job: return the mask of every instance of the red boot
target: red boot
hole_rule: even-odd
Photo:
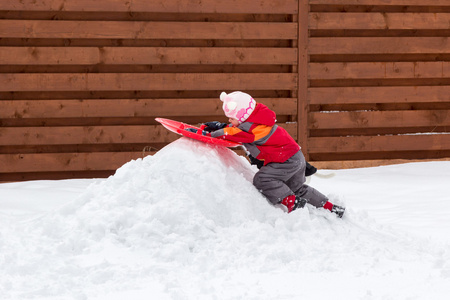
[[[345,211],[345,208],[340,206],[335,205],[328,201],[324,204],[323,208],[324,208],[338,215],[339,218],[342,218]]]
[[[285,205],[287,208],[289,213],[293,211],[298,208],[303,208],[307,202],[307,200],[298,196],[294,195],[292,195],[285,197],[281,202],[281,204]]]

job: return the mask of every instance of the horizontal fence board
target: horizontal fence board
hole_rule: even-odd
[[[142,74],[124,73],[119,73],[97,74],[93,73],[81,74],[52,74],[48,73],[44,74],[16,74],[6,73],[0,75],[0,91],[114,91],[137,90],[150,90],[154,91],[161,90],[270,90],[274,89],[285,90],[295,90],[297,87],[297,74],[293,73],[268,73],[264,74],[228,73],[221,74],[207,73],[191,73],[187,74],[177,73]]]
[[[292,138],[297,141],[299,137],[298,136],[298,127],[297,122],[291,122],[287,123],[277,123],[277,125],[285,129]],[[299,141],[298,142],[301,146],[301,141]],[[244,154],[243,152],[242,155]]]
[[[68,74],[73,73],[150,73],[154,74],[171,73],[251,73],[255,74],[260,73],[291,73],[292,65],[273,65],[225,64],[221,65],[207,64],[181,65],[163,65],[159,64],[149,65],[112,65],[98,64],[96,65],[67,65],[63,66],[59,65],[0,65],[0,73],[64,73]]]
[[[206,98],[202,99],[110,99],[106,100],[102,99],[92,99],[78,100],[74,99],[64,100],[4,100],[0,101],[0,118],[6,119],[49,118],[82,118],[105,117],[147,117],[170,116],[223,116],[222,103],[218,98]],[[280,115],[296,114],[297,104],[297,98],[258,98],[257,101],[266,105]]]
[[[424,162],[449,161],[449,158],[435,159],[416,159],[377,159],[359,160],[323,161],[314,161],[314,166],[320,169],[328,169],[335,170],[344,169],[361,168],[376,167],[388,165],[400,164],[411,163]]]
[[[0,41],[0,46],[37,47],[254,47],[252,48],[265,47],[273,48],[275,47],[284,48],[291,47],[292,40],[288,39],[285,40],[281,39],[216,39],[165,39],[74,39],[52,38],[47,39],[25,38],[2,38]]]
[[[129,125],[131,126],[77,126],[55,127],[0,127],[0,146],[15,145],[60,145],[83,144],[122,144],[145,143],[168,143],[173,141],[179,136],[158,125],[138,126]],[[278,124],[283,127],[296,139],[296,123]]]
[[[325,113],[315,112],[309,114],[309,119],[308,124],[310,129],[331,129],[354,128],[385,128],[414,127],[437,126],[450,126],[450,110],[424,110],[422,111],[366,111],[344,112]]]
[[[450,53],[450,39],[447,37],[310,37],[308,48],[311,55],[325,54],[329,55],[334,54],[422,54],[446,54]]]
[[[51,127],[6,127],[0,128],[0,145],[57,145],[80,144],[105,144],[136,143],[168,143],[173,141],[177,136],[160,126],[83,126]]]
[[[450,150],[450,134],[421,134],[419,135],[399,135],[377,136],[360,136],[338,137],[311,137],[309,140],[309,149],[310,153],[340,153],[363,152],[378,152],[401,151],[431,151]]]
[[[104,0],[100,1],[84,0],[9,0],[0,2],[0,10],[19,11],[48,11],[99,12],[137,12],[192,13],[261,13],[279,14],[282,13],[294,14],[298,12],[298,2],[295,0],[249,0],[245,1],[237,0],[204,0],[200,1],[196,0],[183,1],[175,0],[135,0],[131,1],[115,0]]]
[[[94,178],[106,178],[114,174],[116,170],[108,170],[106,171],[72,171],[66,172],[62,171],[56,172],[48,172],[42,171],[38,172],[22,173],[19,172],[15,173],[0,173],[0,182],[28,181],[33,180],[51,180],[72,179],[81,178],[79,179]]]
[[[399,78],[450,78],[450,61],[426,62],[422,62],[359,62],[337,63],[309,63],[309,76],[311,80],[320,79],[344,79]]]
[[[450,29],[450,13],[377,13],[311,13],[309,16],[309,29],[330,30],[348,29],[373,30],[395,30],[412,29],[429,30]]]
[[[297,63],[297,48],[271,48],[263,47],[253,48],[231,47],[216,48],[210,47],[181,47],[177,48],[173,47],[0,47],[0,65],[87,65],[104,64],[118,65],[149,64],[153,65],[158,64],[170,65],[175,64],[261,64],[287,64],[291,65]]]
[[[365,5],[374,6],[378,5],[387,6],[450,6],[449,0],[431,0],[433,1],[427,0],[337,0],[339,1],[333,0],[309,0],[310,5],[322,5],[326,4],[333,5]]]
[[[0,11],[0,19],[45,20],[69,20],[92,21],[150,21],[157,22],[161,21],[200,22],[274,22],[281,23],[292,20],[292,15],[286,14],[269,14],[247,13],[188,13],[166,12],[162,13],[158,12],[140,12],[136,13],[100,11],[96,12],[50,11]]]
[[[150,22],[130,21],[126,22],[118,21],[81,21],[15,20],[0,20],[0,37],[5,38],[33,38],[98,39],[281,39],[296,39],[298,34],[297,23],[289,22],[287,23],[251,22]]]
[[[125,163],[133,159],[142,158],[143,152],[93,152],[91,153],[55,153],[21,154],[0,154],[0,173],[31,172],[39,172],[43,170],[47,172],[57,172],[62,170],[67,171],[93,171],[114,170],[120,167]],[[105,164],[105,158],[109,163]]]
[[[418,103],[441,102],[450,102],[450,86],[395,86],[393,87],[337,87],[315,88],[309,88],[308,97],[310,104],[348,104],[371,103]]]

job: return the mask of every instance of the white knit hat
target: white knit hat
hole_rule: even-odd
[[[226,116],[230,118],[235,118],[241,123],[245,121],[251,114],[254,110],[256,105],[256,101],[248,94],[238,91],[236,91],[229,94],[222,92],[220,95],[220,100],[223,101],[223,109]]]

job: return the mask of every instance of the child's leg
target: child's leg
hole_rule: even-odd
[[[300,166],[299,170],[295,173],[293,175],[286,183],[295,194],[299,196],[308,200],[308,203],[316,207],[323,207],[328,200],[328,198],[324,195],[315,189],[305,184],[306,179],[305,172],[306,166],[306,162],[302,152],[299,152],[291,158],[291,159],[296,161]]]
[[[308,200],[308,203],[318,208],[324,207],[324,205],[328,202],[328,198],[324,195],[315,189],[305,184],[303,184],[299,189],[295,191],[295,194],[299,196]]]
[[[276,204],[280,203],[285,198],[294,194],[302,198],[307,199],[308,203],[318,208],[323,207],[335,213],[340,217],[344,214],[344,209],[329,202],[327,197],[315,189],[303,183],[306,181],[305,174],[306,163],[303,155],[300,151],[284,163],[271,163],[261,168],[255,175],[253,182],[255,186],[271,203]],[[291,201],[295,201],[293,197]]]
[[[294,194],[293,190],[289,186],[285,184],[291,177],[299,171],[301,167],[298,161],[289,160],[283,163],[271,163],[267,165],[262,167],[255,175],[253,181],[254,186],[273,204],[277,204],[285,198],[290,195]]]

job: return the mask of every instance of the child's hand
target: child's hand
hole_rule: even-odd
[[[251,155],[250,154],[248,155],[251,165],[256,165],[259,170],[264,164],[264,161],[257,159]]]
[[[208,131],[207,133],[205,130],[201,130],[201,133],[198,129],[192,128],[186,128],[185,130],[190,132],[200,134],[204,136],[208,135]]]
[[[226,123],[222,123],[217,121],[210,121],[212,122],[207,122],[203,124],[207,126],[204,129],[205,131],[210,132],[218,130],[226,127],[227,125]]]

